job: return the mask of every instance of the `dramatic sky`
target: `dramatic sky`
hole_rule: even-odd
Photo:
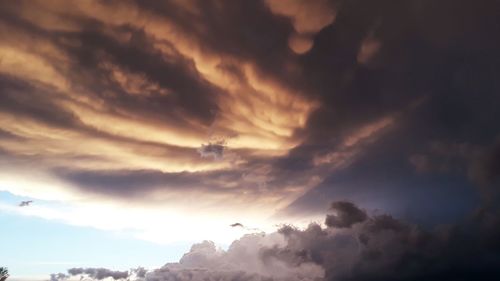
[[[149,280],[352,280],[451,280],[462,275],[477,280],[500,264],[500,246],[490,238],[500,233],[499,213],[500,159],[500,2],[493,0],[212,0],[0,1],[0,246],[0,266],[9,266],[12,280],[48,279],[51,272],[53,281],[80,277]],[[475,263],[455,257],[462,255],[473,259]]]

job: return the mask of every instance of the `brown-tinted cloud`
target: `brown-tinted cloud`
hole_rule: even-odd
[[[497,1],[442,1],[437,4],[432,1],[205,1],[87,1],[70,4],[66,1],[22,1],[1,4],[0,21],[0,144],[3,186],[14,193],[39,194],[41,189],[27,183],[22,189],[11,185],[14,175],[37,184],[40,175],[58,183],[54,190],[71,193],[74,199],[179,204],[184,207],[215,206],[227,210],[245,209],[249,202],[267,216],[277,213],[289,215],[294,207],[299,211],[327,208],[315,198],[328,202],[340,185],[351,186],[362,197],[372,191],[381,195],[398,193],[388,187],[377,189],[372,186],[398,186],[398,192],[409,197],[416,191],[401,178],[419,181],[438,169],[440,174],[459,177],[461,182],[493,182],[496,160],[477,152],[492,146],[500,133],[497,125],[500,88],[496,78],[500,68],[497,12],[499,8]],[[432,143],[472,148],[465,157],[457,150],[437,152]],[[194,205],[178,199],[205,201]],[[451,185],[436,180],[438,186]]]

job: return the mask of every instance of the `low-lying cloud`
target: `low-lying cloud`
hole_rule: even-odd
[[[207,241],[194,245],[177,263],[169,263],[160,268],[148,271],[142,269],[133,271],[135,280],[158,281],[195,281],[210,280],[233,281],[309,280],[314,281],[368,281],[391,280],[399,281],[422,280],[432,281],[455,280],[493,280],[500,272],[500,244],[497,239],[500,234],[500,221],[497,209],[479,209],[458,224],[444,225],[431,229],[403,221],[386,214],[369,214],[350,202],[341,201],[332,203],[332,209],[343,214],[342,223],[325,224],[311,223],[305,230],[289,225],[282,226],[277,232],[268,234],[262,233],[249,234],[233,242],[227,250],[219,249],[213,242]],[[94,280],[110,277],[116,280],[124,280],[129,277],[128,273],[101,269],[89,269],[75,268],[68,270],[69,275],[83,274]],[[67,274],[53,275],[53,280],[65,280]]]

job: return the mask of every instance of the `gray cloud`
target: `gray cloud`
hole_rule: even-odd
[[[482,148],[476,155],[476,157],[471,161],[471,165],[469,169],[469,176],[480,184],[483,185],[488,185],[492,186],[499,183],[500,177],[500,141],[498,141],[490,146]]]
[[[176,263],[169,263],[158,269],[151,271],[144,276],[146,281],[164,281],[168,280],[189,281],[209,280],[256,281],[266,280],[363,281],[396,280],[394,281],[435,280],[491,280],[500,273],[498,266],[500,249],[497,237],[500,233],[500,223],[498,209],[481,209],[457,224],[440,226],[432,229],[405,222],[386,214],[367,215],[363,221],[346,228],[323,227],[319,224],[313,223],[303,230],[290,225],[284,226],[276,233],[247,235],[233,242],[227,250],[218,249],[213,242],[205,241],[195,245]],[[336,202],[335,206],[344,206],[339,208],[361,210],[355,204],[345,208],[345,202]],[[70,270],[70,274],[81,274],[87,271],[79,268]],[[98,278],[95,269],[89,270],[93,278]],[[100,269],[108,276],[110,271]]]
[[[224,156],[225,144],[224,140],[219,142],[216,142],[212,143],[204,144],[197,150],[200,155],[205,158],[207,157],[211,157],[215,160],[220,159]]]
[[[5,123],[0,132],[1,168],[24,162],[19,171],[43,170],[79,191],[121,200],[162,201],[164,193],[175,193],[192,201],[222,194],[216,202],[191,205],[195,208],[216,203],[227,209],[243,195],[243,209],[256,198],[276,198],[269,205],[308,191],[282,213],[303,215],[311,210],[323,212],[331,198],[347,198],[379,206],[404,209],[416,205],[428,222],[440,216],[452,221],[478,204],[470,184],[479,185],[482,195],[493,208],[498,202],[500,93],[500,48],[499,1],[490,0],[411,0],[407,1],[331,0],[325,6],[334,8],[335,19],[308,34],[301,34],[311,39],[312,49],[300,56],[289,50],[289,39],[296,33],[294,16],[274,13],[264,1],[191,1],[189,5],[167,1],[91,1],[86,7],[75,5],[53,8],[62,2],[22,1],[0,4],[0,32],[3,36],[0,83],[0,114]],[[158,279],[202,278],[205,274],[226,279],[295,278],[293,267],[304,265],[304,271],[321,267],[329,280],[393,280],[470,278],[480,280],[493,270],[485,256],[498,256],[482,244],[491,242],[481,236],[496,234],[496,211],[489,210],[475,216],[477,223],[467,222],[445,230],[427,231],[386,215],[372,216],[348,202],[336,202],[326,220],[327,230],[315,224],[305,230],[284,227],[281,232],[287,243],[257,248],[263,250],[247,258],[254,263],[252,271],[227,259],[234,249],[221,253],[208,244],[197,247],[181,263],[169,265],[155,273]],[[238,160],[222,166],[229,145],[209,142],[196,149],[208,130],[223,135],[238,136]],[[281,92],[296,92],[296,96],[316,105],[305,115],[292,108],[299,100],[282,101]],[[388,116],[395,121],[380,134],[368,132],[362,128]],[[366,135],[366,140],[354,145],[344,140]],[[318,164],[317,158],[330,155],[329,165]],[[266,112],[281,107],[292,115]],[[259,148],[269,141],[276,149]],[[299,126],[290,125],[297,114]],[[157,163],[183,163],[164,167]]]
[[[335,213],[332,215],[327,215],[326,217],[325,224],[329,227],[348,228],[357,223],[363,222],[367,219],[367,215],[365,211],[360,209],[355,205],[351,202],[343,201],[338,201],[333,203],[330,209]]]
[[[247,235],[238,240],[233,242],[227,251],[219,249],[211,242],[206,241],[202,243],[193,245],[190,251],[184,255],[178,263],[167,264],[161,268],[153,271],[147,275],[146,280],[150,281],[157,280],[260,280],[315,280],[322,276],[322,270],[317,266],[311,263],[306,263],[292,267],[280,260],[271,258],[263,260],[262,256],[267,247],[272,247],[283,242],[281,237],[276,234],[267,235],[254,234]]]
[[[115,280],[119,280],[124,279],[129,277],[129,272],[127,271],[115,271],[104,268],[70,268],[72,269],[68,269],[68,274],[72,276],[81,275],[86,275],[89,277],[97,280],[101,280],[109,277]]]
[[[58,273],[56,274],[51,274],[50,277],[50,281],[58,281],[65,280],[70,277],[68,276],[70,275],[67,275],[63,273]]]
[[[403,167],[409,158],[421,169],[441,169],[448,173],[466,174],[454,157],[446,156],[446,163],[436,163],[426,157],[425,147],[430,141],[465,144],[471,146],[489,146],[498,135],[498,84],[496,79],[500,66],[496,21],[497,1],[485,1],[482,6],[472,1],[442,1],[438,4],[428,1],[351,1],[334,0],[323,3],[335,17],[307,36],[314,40],[311,50],[300,56],[289,49],[289,38],[297,32],[293,13],[303,16],[300,10],[278,14],[263,1],[244,2],[222,1],[216,5],[202,1],[193,1],[191,8],[178,3],[147,1],[119,1],[93,2],[84,8],[61,14],[49,4],[2,4],[1,31],[10,31],[4,40],[8,46],[40,60],[38,73],[18,73],[11,69],[0,77],[1,91],[0,112],[41,123],[53,130],[62,129],[116,143],[130,154],[151,156],[148,162],[177,162],[181,157],[186,166],[208,162],[210,158],[222,159],[227,148],[223,143],[205,143],[197,150],[202,157],[197,157],[193,147],[170,146],[160,142],[170,139],[161,135],[163,130],[178,129],[184,137],[205,135],[217,118],[237,123],[253,142],[259,142],[262,135],[273,140],[279,134],[273,124],[280,116],[267,116],[252,123],[252,117],[267,109],[260,109],[276,99],[257,90],[242,65],[255,67],[255,76],[296,91],[304,100],[317,102],[317,107],[303,120],[304,124],[286,133],[297,142],[290,151],[258,159],[260,166],[266,166],[266,174],[254,174],[257,149],[247,149],[239,155],[247,165],[231,165],[231,179],[246,187],[253,177],[261,194],[306,186],[311,177],[316,176],[326,184],[311,193],[333,193],[337,185],[322,180],[338,176],[337,171],[314,165],[314,159],[325,154],[346,152],[342,139],[347,138],[364,126],[386,116],[398,115],[389,133],[399,139],[400,147],[380,146],[376,143],[363,143],[353,148],[361,154],[384,149],[376,158],[379,163],[395,161]],[[159,127],[157,139],[145,141],[141,133],[124,136],[82,120],[85,116],[66,104],[84,105],[87,110],[101,114],[87,118],[94,121],[104,115],[155,126],[168,124],[169,128]],[[119,198],[154,190],[133,188],[114,189],[96,181],[118,183],[119,171],[110,176],[89,175],[92,190]],[[35,155],[49,162],[61,155],[41,155],[37,152],[13,151],[11,142],[19,132],[0,130],[0,148],[20,158]],[[222,104],[221,99],[234,95],[226,89],[236,84],[242,88],[238,99],[246,109],[241,120],[229,114],[232,104]],[[193,173],[176,180],[178,175],[163,177],[178,188],[201,181],[197,177],[206,175]],[[132,10],[139,18],[117,15],[117,19],[102,16],[99,11],[115,10],[115,5]],[[78,174],[95,174],[85,168],[71,174],[61,173],[56,175],[84,186],[86,182]],[[136,166],[132,169],[145,178],[149,172],[154,183],[165,170]],[[58,29],[29,14],[32,6],[57,22]],[[344,167],[352,171],[362,170],[362,155],[346,162]],[[491,174],[490,165],[475,164],[473,175]],[[159,30],[168,30],[173,25],[178,37],[164,38]],[[232,128],[218,128],[220,135],[241,135]],[[214,78],[206,68],[215,60],[214,69],[225,70]],[[203,63],[184,45],[193,45],[204,58]],[[364,51],[370,53],[369,63],[359,63]],[[370,189],[367,184],[356,187],[359,194]],[[252,132],[264,121],[266,132]],[[41,152],[53,151],[37,140]],[[153,26],[144,26],[141,16],[149,18]],[[49,67],[58,75],[42,77]],[[260,97],[259,107],[247,99]],[[82,152],[65,151],[65,156]],[[46,48],[29,48],[38,45],[51,46]],[[406,159],[392,159],[394,154]],[[227,78],[229,83],[216,83]],[[377,137],[389,142],[385,135]],[[54,165],[56,170],[66,165]]]

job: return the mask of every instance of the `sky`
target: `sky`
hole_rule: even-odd
[[[0,266],[8,266],[11,280],[133,280],[332,281],[489,280],[500,271],[500,246],[494,237],[500,234],[500,53],[500,4],[494,0],[277,0],[65,1],[61,0],[0,1],[0,237]]]

